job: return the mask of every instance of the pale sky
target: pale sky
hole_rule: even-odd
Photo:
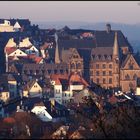
[[[37,21],[72,21],[93,22],[111,22],[124,23],[131,24],[140,23],[140,1],[57,1],[18,1],[0,1],[0,18],[28,18],[32,21],[30,22]]]

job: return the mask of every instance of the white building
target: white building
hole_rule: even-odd
[[[55,100],[61,104],[67,104],[72,98],[73,100],[73,94],[76,92],[82,91],[84,88],[88,86],[88,84],[79,74],[75,73],[73,74],[69,77],[68,75],[59,75],[55,74],[51,75],[51,78],[52,84],[54,88],[54,96]]]
[[[7,55],[10,56],[16,56],[18,57],[23,56],[21,57],[26,56],[28,55],[19,49],[17,49],[14,51]]]
[[[0,24],[0,32],[15,32],[14,28],[15,27],[11,26],[10,21],[6,20],[4,20],[4,23]]]
[[[33,45],[30,41],[28,37],[24,39],[19,43],[19,46],[20,48],[25,47],[29,47]]]
[[[42,121],[47,122],[52,121],[52,116],[46,111],[46,107],[44,106],[40,106],[38,105],[36,106],[30,111],[36,114]]]

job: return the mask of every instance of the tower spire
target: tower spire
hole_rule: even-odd
[[[115,34],[114,42],[113,51],[113,56],[119,56],[119,51],[118,40],[118,36],[116,31]]]
[[[58,63],[56,64],[60,63],[59,51],[58,46],[58,36],[56,32],[55,34],[55,40],[56,44],[55,53],[55,63]]]

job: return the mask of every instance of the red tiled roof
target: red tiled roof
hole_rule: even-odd
[[[68,79],[68,75],[66,74],[52,74],[50,75],[51,79],[57,79],[61,78],[62,79]]]
[[[17,50],[17,48],[13,47],[6,47],[5,50],[8,55]]]
[[[89,85],[78,73],[74,73],[70,75],[69,82],[79,82],[85,85],[85,86],[89,86]]]
[[[50,78],[55,81],[56,86],[57,85],[61,85],[60,79],[67,79],[68,81],[68,75],[66,74],[51,74]]]
[[[37,64],[38,63],[42,60],[42,57],[35,57],[34,60]]]
[[[59,79],[64,79],[69,80],[69,84],[72,82],[79,82],[83,84],[85,86],[89,86],[89,85],[79,74],[75,73],[73,75],[72,73],[69,77],[66,73],[65,75],[63,74],[52,74],[50,77],[50,78],[60,84],[61,84]]]
[[[93,35],[93,34],[89,32],[86,32],[81,35],[84,37],[94,36]]]

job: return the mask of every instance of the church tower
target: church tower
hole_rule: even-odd
[[[120,64],[119,66],[120,62],[119,57],[119,52],[118,37],[117,32],[115,32],[114,42],[113,51],[113,57],[112,55],[113,63],[113,86],[116,87],[120,87]]]
[[[56,44],[55,53],[55,63],[58,64],[60,63],[59,51],[58,46],[58,36],[56,32],[55,35],[55,40]]]

